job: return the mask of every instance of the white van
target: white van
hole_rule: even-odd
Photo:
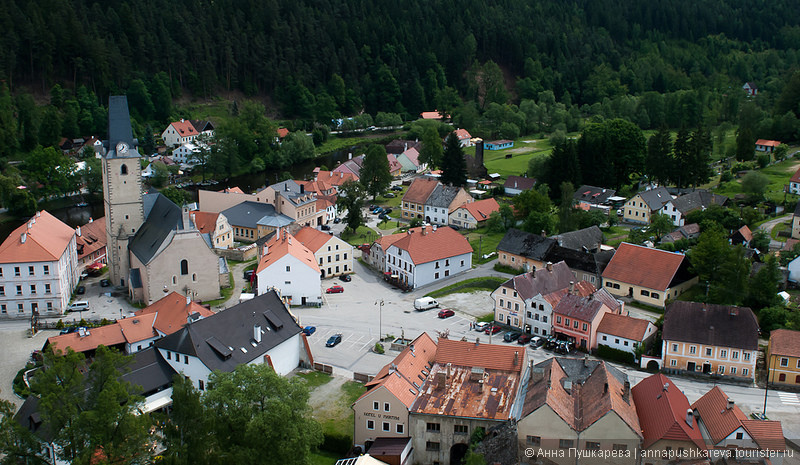
[[[88,301],[77,301],[73,303],[67,308],[67,312],[84,311],[88,311],[89,309],[89,305]]]
[[[437,301],[431,297],[422,297],[415,300],[414,305],[415,310],[421,311],[429,309],[438,307],[439,305]]]

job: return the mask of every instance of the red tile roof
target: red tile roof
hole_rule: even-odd
[[[602,274],[604,280],[610,279],[633,285],[637,285],[650,289],[665,291],[669,286],[685,258],[683,254],[664,251],[631,244],[623,242],[619,247]]]
[[[473,252],[473,249],[465,237],[449,227],[440,227],[436,228],[430,226],[410,229],[404,236],[392,245],[409,253],[412,262],[417,265]]]
[[[285,137],[289,134],[289,130],[286,128],[278,128],[277,130],[277,134],[280,139],[281,137],[281,139]]]
[[[193,222],[199,231],[204,234],[209,233],[213,235],[216,229],[216,223],[220,213],[209,212],[195,211],[191,213]]]
[[[297,240],[314,253],[315,253],[332,238],[329,234],[308,226],[305,226],[299,231],[294,236]]]
[[[500,206],[494,198],[489,198],[464,204],[459,208],[464,208],[479,222],[483,221],[488,219],[491,213],[499,211]]]
[[[402,202],[408,202],[420,204],[424,204],[430,196],[439,183],[439,181],[435,179],[427,177],[421,177],[415,179],[411,184],[402,199]]]
[[[469,132],[465,129],[457,129],[454,131],[459,140],[470,139],[471,139],[471,136]]]
[[[522,364],[525,348],[520,346],[514,346],[478,343],[459,340],[439,339],[435,358],[435,362],[444,365],[450,363],[457,366],[480,367],[485,369],[522,372]]]
[[[740,423],[748,418],[735,404],[728,410],[728,397],[719,386],[715,386],[695,402],[691,407],[698,411],[701,421],[707,430],[712,440],[713,444],[717,444],[743,424]]]
[[[776,147],[780,145],[781,143],[780,141],[772,140],[758,139],[755,144],[756,145],[767,146]]]
[[[355,174],[348,172],[318,171],[316,177],[316,181],[321,182],[325,182],[337,187],[342,185],[345,181],[357,181],[359,178]]]
[[[244,194],[244,192],[237,186],[233,186],[235,187],[226,188],[221,191],[221,192],[226,193],[233,193]]]
[[[75,235],[75,230],[68,226],[46,211],[42,210],[32,217],[25,223],[14,230],[0,246],[0,263],[16,263],[57,261],[63,254]],[[22,242],[23,233],[25,238]]]
[[[758,445],[761,450],[780,451],[784,451],[787,449],[786,442],[782,429],[781,421],[769,421],[748,419],[742,421],[743,426]]]
[[[153,326],[157,315],[153,313],[118,320],[116,324],[119,325],[126,342],[130,344],[159,336]]]
[[[313,253],[298,240],[284,230],[280,238],[277,233],[268,241],[263,246],[266,253],[260,258],[257,270],[258,274],[273,264],[278,260],[288,254],[293,256],[314,270],[319,273],[319,267]]]
[[[800,331],[794,331],[786,329],[779,329],[771,331],[770,335],[770,353],[773,355],[780,355],[794,357],[800,357]]]
[[[434,111],[422,112],[420,115],[422,119],[441,119],[446,117],[436,110]]]
[[[176,131],[180,137],[184,137],[193,136],[199,135],[199,133],[189,120],[179,120],[181,121],[172,122],[171,125]]]
[[[66,353],[67,348],[71,348],[75,352],[84,352],[96,349],[100,344],[109,347],[125,343],[126,341],[121,329],[121,325],[115,324],[94,328],[87,329],[86,335],[81,337],[78,332],[55,336],[48,338],[48,343],[52,346],[54,351],[61,351]]]
[[[187,323],[189,316],[196,313],[204,318],[212,316],[214,313],[201,305],[192,301],[187,305],[185,296],[173,291],[157,301],[145,308],[136,312],[135,316],[141,316],[149,314],[157,314],[153,327],[164,335],[169,335],[179,330]]]
[[[385,365],[371,381],[366,384],[367,391],[359,399],[364,398],[376,388],[382,385],[407,407],[411,407],[419,390],[413,383],[420,387],[427,376],[423,373],[428,371],[427,365],[432,365],[437,346],[427,333],[422,333],[389,364]]]
[[[693,415],[689,416],[690,424],[686,420],[690,405],[685,395],[669,378],[659,373],[645,378],[632,388],[632,394],[644,438],[643,447],[647,448],[659,440],[669,440],[693,442],[701,451],[706,449],[699,426]]]
[[[791,182],[800,183],[800,169],[798,169],[791,178],[790,181]]]
[[[387,158],[389,165],[389,171],[390,173],[394,173],[402,169],[402,166],[398,161],[395,155],[390,153],[388,155],[387,153]]]
[[[596,331],[636,341],[643,341],[648,327],[652,324],[649,321],[624,315],[606,313],[603,317]]]
[[[753,238],[752,233],[748,226],[744,224],[738,231],[744,240],[749,242]]]
[[[105,227],[105,217],[93,220],[79,227],[81,235],[76,237],[76,245],[78,248],[78,258],[79,260],[106,246],[107,241]]]
[[[592,322],[599,312],[604,311],[604,307],[611,311],[617,311],[619,304],[605,289],[601,289],[588,296],[583,296],[567,293],[553,308],[553,313],[585,322]]]

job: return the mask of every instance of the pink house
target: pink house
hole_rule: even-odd
[[[624,306],[604,289],[597,290],[589,296],[583,297],[572,291],[573,285],[571,284],[570,292],[559,301],[553,308],[553,332],[556,336],[574,343],[576,347],[586,350],[597,348],[597,330],[605,314],[609,313],[620,314]]]

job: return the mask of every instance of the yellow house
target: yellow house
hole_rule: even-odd
[[[521,417],[517,424],[519,456],[545,459],[545,463],[568,465],[579,463],[626,465],[637,464],[643,437],[627,375],[602,361],[574,359],[556,357],[537,364],[532,369]],[[583,453],[583,460],[576,461],[575,450]]]
[[[800,385],[800,331],[794,331],[786,329],[778,329],[771,332],[767,353],[766,361],[768,366],[768,381],[773,384],[781,384],[793,386]]]
[[[402,198],[401,205],[402,217],[409,220],[415,218],[424,218],[425,203],[433,192],[435,188],[440,184],[436,179],[426,177],[415,178]]]
[[[664,307],[668,299],[673,299],[698,282],[698,277],[691,274],[688,269],[689,265],[684,254],[659,250],[627,243],[622,243],[602,273],[603,287],[613,295],[631,298],[642,303],[659,307]]]
[[[755,379],[755,368],[758,351],[758,339],[759,329],[757,319],[750,308],[681,301],[675,301],[665,311],[662,335],[662,368],[669,372],[681,372],[713,374],[727,377]]]
[[[646,224],[650,224],[650,217],[657,212],[668,202],[673,199],[665,187],[658,187],[653,189],[648,190],[638,193],[624,204],[623,209],[623,220],[626,222]]]

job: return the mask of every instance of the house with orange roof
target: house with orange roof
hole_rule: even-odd
[[[387,153],[387,159],[389,166],[389,171],[393,178],[398,178],[402,174],[403,166],[400,162],[395,154]]]
[[[335,235],[331,235],[325,232],[306,226],[296,233],[294,236],[300,243],[311,251],[317,261],[322,278],[338,276],[345,274],[349,274],[353,272],[353,246]]]
[[[401,166],[402,172],[407,173],[409,172],[416,173],[423,171],[428,167],[427,163],[421,163],[419,159],[419,151],[414,147],[409,147],[401,153],[395,156]]]
[[[603,345],[634,354],[641,345],[648,346],[655,336],[657,328],[653,323],[647,320],[632,317],[628,315],[613,313],[606,313],[597,327],[597,335],[596,344]]]
[[[398,276],[398,279],[410,288],[417,288],[466,271],[471,269],[473,249],[465,237],[449,227],[426,226],[409,229],[402,238],[390,245],[386,251],[386,265],[385,272]]]
[[[434,363],[437,346],[436,342],[426,333],[422,333],[407,346],[388,364],[383,367],[372,380],[366,383],[366,391],[352,405],[354,413],[354,445],[366,453],[377,438],[409,438],[409,412],[422,385],[430,373],[430,367]]]
[[[338,188],[344,183],[348,181],[357,181],[359,180],[358,176],[352,173],[338,172],[320,170],[316,172],[315,181],[321,182],[325,182],[329,184]]]
[[[405,237],[405,233],[397,233],[390,235],[382,236],[372,243],[367,253],[362,253],[362,258],[371,266],[383,272],[386,270],[386,251],[392,244]]]
[[[543,336],[552,335],[553,319],[553,307],[570,291],[581,296],[591,295],[595,290],[594,286],[584,280],[574,284],[574,277],[568,266],[563,261],[554,264],[549,262],[543,269],[534,269],[529,272],[515,276],[502,284],[490,294],[494,302],[494,320],[516,328],[527,334]]]
[[[777,421],[761,420],[752,419],[743,413],[731,398],[718,386],[714,387],[695,402],[692,407],[697,416],[703,438],[710,448],[729,451],[733,450],[746,452],[769,451],[769,464],[778,465],[783,463],[782,453],[787,450],[786,443],[783,433],[781,422]]]
[[[665,465],[674,463],[682,457],[701,457],[708,448],[700,430],[700,426],[685,395],[668,377],[658,373],[645,378],[634,386],[631,391],[643,437],[642,449],[648,458],[642,461],[654,465]]]
[[[500,206],[494,198],[485,199],[466,203],[457,208],[449,214],[449,225],[456,226],[466,229],[474,229],[485,224],[492,213],[499,212]]]
[[[775,151],[775,150],[781,143],[780,141],[772,140],[758,139],[755,144],[755,151],[758,152],[771,153]],[[758,155],[758,153],[755,154]]]
[[[767,380],[773,384],[779,384],[791,386],[796,386],[800,385],[800,331],[796,331],[785,329],[772,330],[770,334],[769,344],[766,353],[766,362],[768,369],[768,375]]]
[[[300,241],[283,228],[277,231],[262,247],[262,252],[256,269],[257,283],[257,294],[261,295],[273,289],[277,289],[287,305],[320,305],[322,301],[320,276],[321,271],[314,253]]]
[[[182,119],[181,120],[170,123],[162,133],[162,138],[166,146],[171,147],[178,146],[184,144],[194,142],[200,134],[190,120]]]
[[[454,131],[459,140],[460,146],[463,147],[469,147],[474,145],[472,141],[472,137],[469,132],[465,129],[461,128]]]
[[[209,234],[214,248],[223,249],[232,248],[234,239],[233,234],[233,229],[224,214],[220,213],[197,211],[191,212],[191,219],[201,234]]]
[[[433,111],[421,112],[420,117],[427,120],[430,119],[442,120],[443,119],[450,118],[450,115],[445,115],[438,111],[439,110],[435,110]]]
[[[661,307],[665,306],[667,299],[673,299],[697,283],[699,278],[689,271],[689,263],[684,254],[655,249],[623,242],[617,250],[602,273],[603,283],[604,288],[612,294],[618,296],[627,297],[645,304]]]
[[[587,296],[582,296],[571,289],[553,308],[553,333],[561,340],[567,340],[583,351],[589,351],[597,348],[597,328],[606,314],[620,314],[624,305],[604,289],[598,290]]]
[[[534,457],[548,457],[548,463],[563,465],[572,465],[576,463],[620,465],[634,465],[639,463],[639,454],[643,437],[627,375],[606,362],[594,360],[556,357],[539,363],[532,368],[517,429],[519,456],[526,456],[532,450]],[[575,455],[566,453],[569,449],[585,451],[584,459],[579,461]]]
[[[759,328],[756,317],[751,308],[682,301],[675,301],[668,306],[664,315],[662,334],[662,369],[674,372],[681,372],[713,374],[725,377],[754,380],[759,348],[758,344]]]
[[[433,192],[441,183],[437,180],[433,178],[425,176],[414,179],[402,198],[401,203],[402,218],[410,220],[414,218],[423,218],[426,203]]]
[[[800,168],[791,176],[789,183],[789,192],[796,195],[800,195]]]
[[[279,140],[281,140],[287,136],[289,136],[288,135],[290,131],[286,128],[285,128],[282,127],[277,129],[277,135]]]
[[[527,351],[524,347],[483,343],[479,341],[453,340],[440,338],[437,342],[435,357],[426,370],[428,374],[415,394],[415,399],[409,415],[409,430],[412,440],[413,454],[408,463],[460,463],[469,448],[471,434],[478,428],[488,431],[517,417],[522,401],[520,390],[528,363]]]
[[[731,244],[736,245],[740,244],[748,247],[753,237],[753,235],[751,231],[747,225],[743,225],[742,227],[732,233],[730,237]]]
[[[30,319],[34,313],[44,316],[57,316],[63,314],[67,307],[73,291],[77,285],[79,275],[78,268],[76,231],[44,210],[38,212],[26,222],[14,230],[0,245],[0,319],[11,318],[23,318]]]
[[[76,236],[76,243],[79,273],[87,270],[88,267],[101,268],[106,264],[106,245],[105,216],[94,221],[91,217],[88,223],[78,227],[75,232]]]

